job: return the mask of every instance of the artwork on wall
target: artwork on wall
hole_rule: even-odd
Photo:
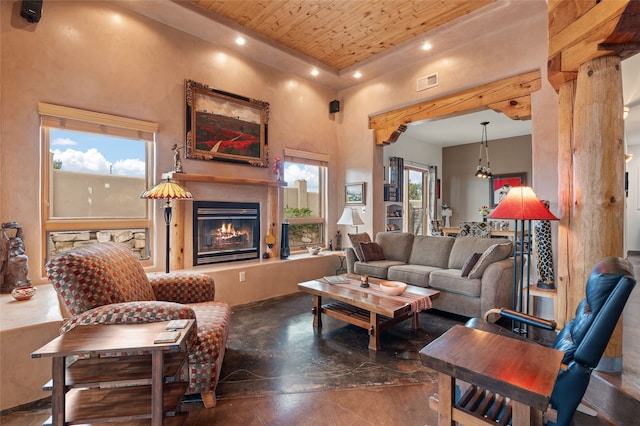
[[[495,208],[508,192],[511,187],[522,186],[526,184],[526,173],[513,173],[511,174],[495,174],[491,177],[489,190],[490,194],[490,208]]]
[[[349,183],[345,184],[345,205],[365,205],[365,185],[364,181],[359,183]]]
[[[261,167],[267,167],[269,162],[267,133],[269,116],[269,103],[225,92],[191,80],[186,80],[186,121],[187,143],[186,158],[192,159],[225,161],[248,164]]]

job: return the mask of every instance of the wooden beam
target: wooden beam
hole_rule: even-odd
[[[502,113],[514,120],[531,120],[531,106],[530,95],[521,97],[502,101],[488,105],[489,108],[497,112]]]
[[[562,83],[576,78],[578,68],[586,62],[599,57],[614,54],[623,59],[640,52],[640,2],[636,0],[605,0],[598,2],[594,0],[580,1],[549,0],[548,13],[549,20],[548,79],[557,92]]]
[[[530,115],[530,94],[540,89],[541,85],[541,76],[540,71],[536,70],[445,96],[372,116],[369,120],[369,128],[376,131],[376,144],[394,143],[392,133],[398,130],[403,125],[436,117],[452,116],[473,111],[481,110],[492,105],[519,116],[518,111],[523,112],[528,110]]]

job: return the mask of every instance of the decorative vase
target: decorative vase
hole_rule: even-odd
[[[290,254],[290,249],[288,236],[289,224],[288,222],[284,222],[282,225],[281,239],[280,258],[283,259],[287,259]]]
[[[483,216],[482,221],[485,223],[487,223],[487,217],[485,216]]]
[[[30,286],[20,286],[15,288],[11,291],[11,295],[18,301],[29,300],[37,291],[36,287]]]
[[[537,255],[537,264],[538,278],[537,287],[542,289],[551,290],[555,289],[555,279],[554,275],[552,245],[551,226],[550,220],[539,220],[534,222],[535,238],[535,244]],[[543,202],[548,209],[550,203],[543,199]]]

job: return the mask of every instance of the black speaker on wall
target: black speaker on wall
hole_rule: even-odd
[[[20,13],[22,17],[23,17],[32,23],[40,21],[42,12],[42,6],[43,0],[23,0]]]
[[[339,100],[334,100],[329,103],[329,109],[330,113],[335,113],[340,111],[340,104]]]

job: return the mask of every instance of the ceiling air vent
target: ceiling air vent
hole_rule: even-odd
[[[417,91],[420,91],[428,89],[437,86],[439,81],[438,77],[438,73],[435,73],[428,75],[417,79]]]

